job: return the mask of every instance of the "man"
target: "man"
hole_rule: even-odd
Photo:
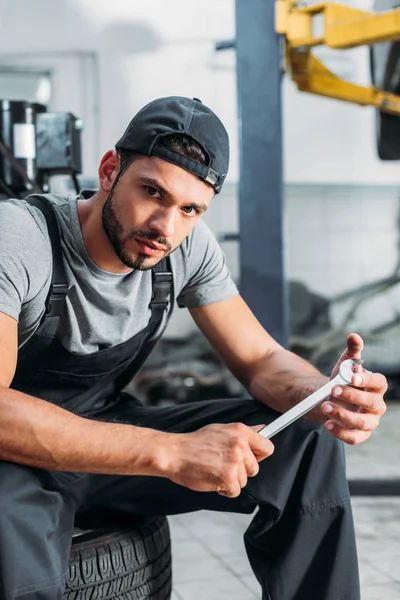
[[[327,381],[315,368],[276,343],[262,328],[235,289],[217,243],[200,219],[225,180],[229,157],[228,135],[218,117],[197,99],[174,97],[155,100],[137,114],[114,149],[103,156],[99,169],[99,191],[73,199],[54,196],[0,202],[0,432],[0,596],[5,599],[61,598],[75,514],[102,514],[108,508],[126,514],[168,514],[207,509],[249,513],[260,507],[245,536],[247,554],[267,600],[355,600],[359,598],[356,549],[342,447],[338,439],[351,444],[366,441],[385,411],[383,396],[387,386],[383,375],[363,371],[354,375],[351,387],[335,387],[332,398],[276,437],[276,448],[257,431]],[[189,308],[195,322],[255,400],[225,400],[149,410],[120,390],[144,361],[176,302]],[[333,374],[344,359],[361,357],[362,339],[352,333]],[[57,294],[64,286],[50,286],[61,269],[67,280],[66,298]],[[48,205],[57,225],[52,226],[43,204]]]

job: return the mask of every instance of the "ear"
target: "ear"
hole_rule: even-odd
[[[100,163],[98,172],[99,176],[99,183],[101,188],[104,192],[109,193],[116,178],[119,171],[120,163],[119,156],[116,150],[109,150],[102,158]]]

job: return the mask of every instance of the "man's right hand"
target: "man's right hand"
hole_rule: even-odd
[[[259,468],[259,462],[273,453],[274,447],[272,443],[257,433],[264,425],[250,427],[240,423],[216,424],[208,425],[192,433],[180,434],[173,434],[173,438],[169,440],[168,454],[169,458],[166,476],[174,482],[196,491],[212,491],[228,497],[236,497],[240,495],[242,489],[247,483],[248,478],[257,475]]]

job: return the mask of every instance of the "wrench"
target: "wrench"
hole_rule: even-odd
[[[350,385],[354,372],[353,367],[364,362],[360,359],[349,359],[342,362],[340,366],[339,373],[333,379],[292,408],[258,432],[259,434],[269,439],[285,428],[299,418],[330,396],[335,385]]]

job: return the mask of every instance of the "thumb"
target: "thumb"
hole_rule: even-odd
[[[360,359],[364,344],[363,345],[363,340],[359,334],[355,333],[350,333],[347,338],[347,357],[354,359]]]
[[[261,431],[265,426],[266,428],[266,425],[264,424],[260,425],[256,425],[250,426],[250,430],[251,429],[257,432]]]

